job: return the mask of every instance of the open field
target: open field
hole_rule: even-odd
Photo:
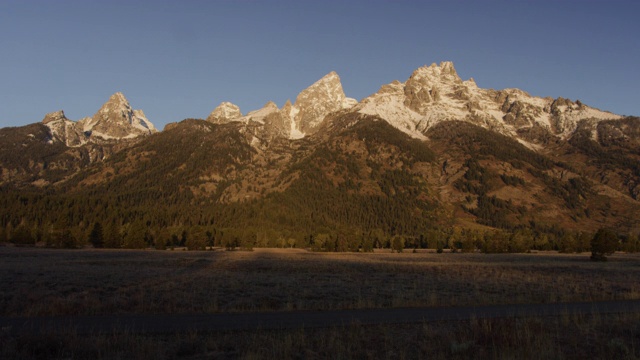
[[[9,336],[0,331],[0,358],[5,359],[196,359],[354,359],[545,359],[640,359],[640,313],[601,315],[563,315],[558,317],[478,319],[401,324],[366,325],[356,324],[340,327],[259,331],[188,332],[168,334],[145,334],[122,332],[83,334],[72,329],[17,336]]]
[[[452,306],[634,299],[640,299],[640,254],[616,254],[606,263],[590,262],[588,254],[445,254],[423,253],[314,253],[301,250],[256,249],[252,252],[209,251],[205,252],[106,250],[55,250],[28,248],[0,247],[0,316],[87,315],[103,314],[198,313],[299,310],[321,310],[429,306]]]
[[[56,315],[181,314],[301,310],[323,310],[433,306],[452,306],[634,299],[640,299],[640,254],[616,254],[606,263],[589,262],[589,254],[507,254],[363,253],[314,253],[301,250],[256,249],[252,252],[204,251],[53,250],[32,248],[0,247],[0,316],[38,317]],[[75,328],[14,335],[0,328],[0,359],[73,358],[118,359],[223,358],[428,358],[439,359],[474,358],[507,359],[591,358],[640,359],[640,313],[606,314],[567,313],[560,316],[481,318],[463,320],[429,321],[412,324],[364,324],[356,322],[342,327],[207,332],[198,330],[168,334],[121,332],[81,333]]]

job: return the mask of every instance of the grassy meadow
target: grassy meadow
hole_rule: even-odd
[[[533,253],[525,254],[433,253],[429,252],[317,253],[299,249],[256,249],[252,251],[209,251],[57,250],[33,248],[0,247],[0,316],[22,317],[111,314],[161,314],[345,309],[426,306],[451,306],[640,299],[640,254],[615,254],[606,262],[591,262],[588,254]],[[640,358],[640,314],[616,315],[570,315],[560,318],[489,319],[401,325],[354,325],[342,328],[149,335],[121,333],[82,335],[69,328],[67,332],[15,337],[0,331],[1,358],[217,358],[468,358],[581,358],[592,353],[597,358]]]
[[[562,302],[625,299],[640,299],[640,254],[617,254],[604,263],[590,262],[588,254],[455,254],[378,252],[373,254],[355,253],[318,253],[297,249],[257,249],[251,252],[235,251],[204,251],[64,250],[0,247],[0,281],[3,285],[0,300],[0,316],[86,315],[124,313],[198,313],[373,308],[427,306],[448,306]]]

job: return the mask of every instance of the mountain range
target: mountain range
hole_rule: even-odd
[[[488,233],[498,230],[511,233],[528,232],[532,240],[558,239],[545,245],[558,248],[561,238],[610,226],[624,236],[640,232],[640,118],[616,115],[567,98],[536,98],[519,89],[496,90],[479,88],[473,79],[461,80],[451,61],[417,68],[405,82],[395,81],[360,101],[345,96],[338,74],[332,71],[279,108],[274,102],[267,102],[263,108],[245,113],[231,102],[222,102],[204,119],[190,119],[168,124],[159,132],[140,110],[134,110],[121,92],[114,94],[94,115],[75,122],[66,118],[63,111],[48,113],[41,122],[21,127],[0,129],[0,200],[3,204],[2,224],[8,235],[22,225],[33,229],[64,225],[76,229],[78,238],[85,236],[96,221],[117,226],[123,235],[138,223],[145,224],[148,238],[199,228],[249,233],[250,239],[291,238],[308,245],[317,234],[347,234],[378,233],[416,239],[434,231],[450,237],[458,231]]]

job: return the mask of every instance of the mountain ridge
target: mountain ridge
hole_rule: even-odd
[[[424,65],[415,70],[405,82],[395,81],[381,86],[379,90],[359,101],[346,96],[337,73],[333,70],[299,93],[294,103],[288,102],[280,109],[271,100],[262,108],[243,114],[238,106],[225,100],[208,115],[207,120],[217,123],[224,123],[232,121],[255,122],[265,125],[265,119],[271,115],[264,132],[295,139],[313,134],[319,127],[326,116],[335,111],[350,109],[360,113],[379,116],[397,128],[416,138],[423,138],[430,127],[443,120],[464,120],[515,137],[529,129],[538,127],[567,140],[576,129],[579,120],[591,119],[597,122],[606,119],[620,119],[622,116],[587,106],[578,100],[574,102],[565,98],[535,97],[521,90],[510,88],[499,90],[479,88],[472,78],[463,81],[458,75],[452,62],[444,61],[439,64]],[[158,132],[141,110],[133,110],[122,93],[114,93],[93,117],[82,119],[74,123],[56,112],[47,114],[43,120],[57,136],[51,137],[72,146],[86,143],[91,135],[107,140],[127,139]],[[521,141],[535,143],[532,139],[519,137]]]
[[[96,142],[114,140],[132,139],[137,137],[151,134],[157,132],[156,128],[146,117],[142,110],[134,110],[121,92],[115,92],[92,117],[86,117],[75,122],[67,118],[62,110],[47,114],[41,122],[51,130],[52,140],[62,141],[68,146],[80,146],[90,142]]]
[[[80,233],[89,231],[89,225],[97,221],[121,227],[123,234],[143,221],[156,238],[166,231],[176,232],[206,228],[252,236],[291,237],[302,243],[324,233],[339,237],[372,232],[418,238],[434,232],[451,239],[457,231],[480,232],[492,238],[496,232],[531,233],[541,244],[546,237],[555,239],[535,248],[563,248],[561,238],[612,226],[625,235],[640,232],[640,221],[632,215],[640,212],[640,118],[620,116],[588,107],[579,101],[534,97],[518,89],[495,90],[479,88],[473,79],[461,80],[450,61],[417,68],[405,82],[394,81],[357,103],[345,95],[338,74],[332,71],[280,107],[269,101],[261,108],[243,114],[236,105],[223,101],[205,119],[189,119],[169,124],[159,133],[141,113],[133,110],[122,94],[116,94],[92,117],[73,123],[60,111],[47,114],[42,122],[23,127],[0,129],[0,202],[13,211],[0,213],[5,230],[21,225],[68,223]]]

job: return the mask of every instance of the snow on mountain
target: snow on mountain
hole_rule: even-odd
[[[358,101],[346,97],[338,74],[334,70],[304,90],[297,96],[292,113],[292,134],[298,137],[302,134],[309,134],[314,132],[320,124],[326,115],[335,111],[351,107]]]
[[[76,122],[67,119],[63,111],[59,111],[47,114],[42,123],[51,129],[52,141],[62,141],[68,146],[79,146],[99,138],[103,140],[110,140],[129,139],[154,133],[158,131],[155,127],[146,117],[142,110],[133,110],[124,95],[118,92],[112,95],[109,99],[93,117],[84,118]]]
[[[463,81],[458,75],[452,62],[443,62],[439,65],[434,64],[417,69],[405,83],[395,81],[390,84],[382,86],[378,92],[362,100],[354,109],[361,113],[379,116],[397,128],[416,137],[422,137],[426,130],[439,122],[449,120],[464,120],[511,135],[516,135],[516,130],[536,125],[547,129],[553,133],[566,138],[575,130],[579,120],[588,118],[597,119],[616,119],[620,116],[561,98],[556,99],[534,97],[521,90],[515,89],[496,90],[479,88],[473,79]]]
[[[47,124],[59,122],[63,122],[68,120],[65,115],[63,109],[58,111],[46,114],[43,120],[42,119],[42,123],[46,125]]]
[[[235,121],[241,121],[247,123],[252,121],[264,124],[265,118],[269,115],[279,111],[278,106],[274,102],[270,101],[262,107],[264,108],[256,110],[250,112],[246,115],[235,119]]]
[[[209,115],[206,120],[210,122],[217,123],[226,123],[235,119],[240,118],[242,114],[238,106],[230,102],[223,102],[215,108]]]
[[[361,101],[346,97],[338,74],[332,71],[299,93],[293,106],[289,101],[280,110],[274,102],[267,103],[263,108],[250,112],[243,116],[237,106],[227,102],[221,103],[206,120],[220,123],[235,121],[262,125],[267,139],[275,136],[296,139],[315,133],[327,115],[342,110],[378,116],[402,131],[414,137],[424,139],[426,131],[439,122],[451,120],[467,121],[510,136],[518,137],[518,133],[534,127],[542,128],[562,138],[568,138],[575,130],[579,121],[589,119],[595,121],[621,118],[621,116],[587,106],[578,101],[536,97],[518,89],[493,90],[480,88],[472,78],[464,81],[459,77],[452,62],[447,61],[417,68],[404,83],[397,81],[384,85],[375,93]]]
[[[544,128],[560,137],[567,138],[576,130],[578,121],[585,119],[616,119],[620,116],[561,98],[557,99],[534,97],[519,89],[492,90],[479,88],[473,78],[463,81],[458,75],[452,62],[443,62],[417,68],[404,83],[397,81],[382,86],[379,91],[361,101],[346,97],[338,74],[332,71],[299,93],[293,106],[289,101],[280,110],[274,102],[269,102],[262,108],[242,116],[238,107],[230,103],[221,103],[206,119],[215,122],[238,121],[263,125],[267,137],[277,136],[298,139],[315,132],[328,114],[345,109],[371,115],[377,115],[395,127],[414,137],[426,139],[425,134],[428,129],[441,121],[454,120],[468,121],[504,134],[517,137],[518,131],[536,126]]]
[[[132,119],[131,124],[135,127],[144,132],[148,131],[152,133],[158,131],[155,127],[147,118],[142,110],[133,110]]]
[[[46,114],[42,122],[45,125],[50,129],[51,137],[50,142],[58,141],[64,143],[68,146],[78,146],[87,142],[87,140],[82,129],[82,125],[72,121],[67,118],[62,110]]]
[[[134,111],[128,101],[121,92],[116,92],[109,99],[92,118],[92,126],[86,131],[91,131],[92,135],[96,135],[108,139],[112,139],[133,138],[138,136],[151,134],[157,131],[153,125],[144,115],[141,111]]]
[[[351,108],[357,104],[357,100],[345,96],[339,76],[336,72],[331,72],[298,94],[294,105],[289,100],[280,110],[274,102],[268,102],[263,108],[252,111],[243,116],[237,106],[228,102],[224,102],[214,109],[208,117],[207,121],[218,123],[226,123],[232,121],[238,121],[247,124],[252,122],[261,124],[265,126],[265,132],[269,137],[276,136],[298,139],[302,138],[307,134],[313,133],[321,123],[325,116],[335,111]]]

